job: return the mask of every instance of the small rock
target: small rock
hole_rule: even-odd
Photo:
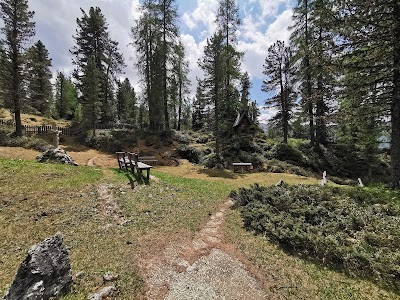
[[[119,275],[110,273],[105,273],[107,274],[103,275],[103,282],[105,283],[115,281],[119,279]]]
[[[124,221],[119,225],[123,226],[127,226],[131,224],[132,222],[132,220],[126,220]]]
[[[98,292],[93,294],[89,295],[87,299],[90,300],[101,300],[112,295],[112,294],[115,290],[115,286],[107,286],[109,287],[105,287]]]
[[[85,274],[85,272],[81,271],[79,272],[78,272],[73,276],[73,280],[79,279],[80,278],[84,276]]]

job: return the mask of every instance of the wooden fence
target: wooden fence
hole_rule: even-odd
[[[29,134],[46,134],[52,132],[52,126],[48,125],[37,126],[35,125],[23,125],[23,129],[24,133]],[[102,130],[133,130],[138,128],[134,125],[128,124],[115,124],[109,125],[97,124],[95,129]],[[74,136],[83,131],[83,129],[75,128],[74,130],[70,127],[57,127],[57,130],[61,132],[62,135],[69,136]],[[0,125],[15,126],[15,122],[14,124],[11,120],[0,119]]]
[[[52,126],[50,125],[43,125],[39,126],[33,125],[22,125],[24,134],[46,134],[51,132],[52,130]],[[62,135],[71,136],[73,135],[72,128],[70,127],[57,127],[57,130],[61,132]],[[13,120],[8,120],[0,119],[0,125],[16,126],[14,125],[16,124],[11,121]]]

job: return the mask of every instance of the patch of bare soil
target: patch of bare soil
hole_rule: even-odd
[[[121,186],[117,186],[110,184],[106,182],[100,182],[96,187],[97,197],[98,203],[96,208],[101,215],[106,219],[112,222],[112,224],[107,224],[104,226],[111,226],[115,224],[118,225],[125,225],[131,221],[125,217],[116,200],[113,195],[112,191],[116,189],[126,189],[126,187]],[[112,176],[112,171],[103,168],[104,179]],[[88,165],[92,165],[92,162],[89,161]]]
[[[214,214],[200,231],[196,233],[193,239],[187,242],[177,242],[171,241],[164,251],[149,259],[141,261],[146,278],[147,288],[146,299],[152,300],[159,299],[231,299],[266,299],[267,296],[255,278],[248,270],[245,265],[232,255],[223,249],[233,248],[223,243],[223,234],[221,228],[224,221],[224,213],[233,205],[230,199]]]

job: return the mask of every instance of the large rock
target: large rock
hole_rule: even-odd
[[[38,162],[53,162],[65,164],[78,165],[72,158],[72,157],[68,155],[65,151],[59,148],[51,148],[44,152],[44,153],[37,157]]]
[[[3,300],[42,300],[51,299],[65,294],[68,290],[72,282],[72,274],[67,250],[62,239],[58,234],[45,240],[41,243],[32,247],[28,252],[27,256],[20,266],[13,282]]]

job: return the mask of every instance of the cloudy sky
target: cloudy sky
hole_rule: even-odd
[[[82,16],[80,9],[88,11],[91,6],[96,6],[100,7],[107,20],[111,37],[119,43],[120,49],[125,58],[126,67],[124,76],[128,77],[135,86],[136,90],[140,89],[136,72],[133,67],[135,52],[129,44],[131,43],[130,29],[139,15],[138,7],[141,0],[29,0],[30,9],[35,11],[36,33],[35,40],[41,39],[49,50],[53,65],[53,71],[62,70],[67,73],[71,72],[73,68],[69,51],[74,45],[73,36],[76,30],[76,19]],[[238,32],[239,49],[245,53],[242,64],[242,68],[249,73],[253,84],[250,96],[259,106],[263,105],[266,95],[260,90],[263,78],[262,70],[268,47],[278,39],[288,41],[289,35],[288,26],[292,24],[292,10],[295,0],[236,0],[239,6],[242,23]],[[181,37],[186,49],[191,71],[190,76],[192,80],[194,92],[196,76],[202,78],[202,73],[197,64],[198,59],[202,56],[206,40],[211,36],[215,29],[214,19],[219,0],[178,0]],[[272,111],[265,110],[261,118],[268,118]]]

